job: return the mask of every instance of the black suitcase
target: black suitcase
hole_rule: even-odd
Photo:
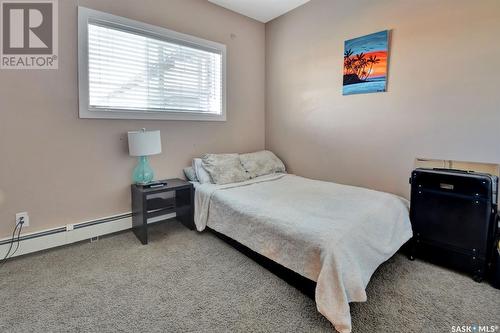
[[[411,191],[410,217],[414,235],[410,244],[410,259],[417,257],[423,258],[439,264],[469,272],[478,283],[483,280],[493,257],[493,244],[497,230],[497,199],[498,177],[487,174],[455,170],[418,168],[413,171],[410,179]]]

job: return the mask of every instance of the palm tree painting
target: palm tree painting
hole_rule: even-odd
[[[344,48],[343,92],[344,95],[378,92],[382,92],[386,91],[387,70],[388,56],[388,47],[389,31],[387,30],[345,41]]]

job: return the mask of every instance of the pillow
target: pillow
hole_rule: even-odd
[[[190,167],[185,167],[183,170],[185,176],[189,181],[198,182],[199,182],[194,169],[191,165]]]
[[[253,178],[264,175],[276,173],[285,173],[286,169],[282,161],[273,153],[270,151],[265,150],[246,154],[240,154],[240,159],[243,167],[249,174]]]
[[[195,174],[198,180],[201,184],[208,183],[212,183],[212,180],[210,176],[204,168],[203,169],[202,160],[199,158],[195,158],[194,160],[193,158],[192,166],[195,172]]]
[[[238,154],[205,154],[202,156],[203,166],[210,176],[214,183],[219,184],[226,184],[244,181],[250,179],[250,177],[242,166]]]

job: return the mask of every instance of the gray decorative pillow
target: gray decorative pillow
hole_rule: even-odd
[[[189,167],[185,167],[183,170],[185,177],[190,181],[198,182],[198,179],[195,172],[194,168],[191,166]]]
[[[246,154],[240,154],[240,159],[243,167],[250,175],[253,178],[264,175],[276,173],[286,173],[286,168],[282,161],[273,153],[270,151],[265,150]]]
[[[250,177],[242,167],[238,154],[204,154],[202,157],[203,167],[208,173],[215,184],[226,184],[244,181],[250,179]]]
[[[212,180],[210,176],[203,166],[203,162],[202,162],[201,158],[194,158],[192,162],[192,166],[195,172],[196,176],[196,177],[201,184],[210,183],[212,183]]]

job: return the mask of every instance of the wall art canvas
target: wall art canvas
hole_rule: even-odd
[[[386,30],[345,41],[344,48],[343,94],[345,95],[380,92],[385,92],[386,90],[388,57],[389,53],[388,47],[389,41],[389,30]]]

